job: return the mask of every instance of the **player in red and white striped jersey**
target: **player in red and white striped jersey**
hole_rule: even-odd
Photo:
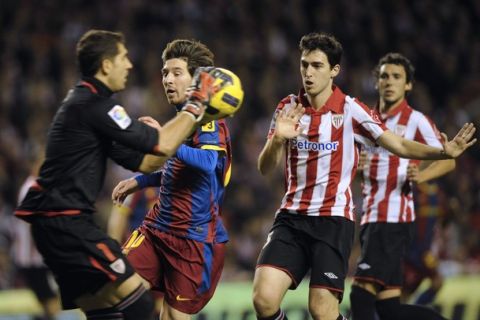
[[[390,319],[393,313],[400,319],[444,319],[432,310],[421,307],[400,304],[400,299],[403,276],[402,264],[406,253],[413,237],[415,216],[411,184],[408,173],[409,165],[417,165],[414,161],[400,158],[380,146],[363,148],[364,159],[361,171],[363,175],[363,193],[364,197],[361,236],[362,254],[358,263],[351,295],[352,314],[355,320],[374,319],[375,308],[381,319]],[[375,70],[377,81],[376,85],[380,99],[376,108],[389,130],[406,139],[420,142],[433,147],[442,148],[443,139],[432,121],[425,115],[409,106],[406,100],[406,96],[413,86],[414,67],[406,57],[397,53],[390,53],[381,58]],[[425,181],[441,176],[454,169],[456,162],[452,159],[434,161],[421,172]]]
[[[436,148],[405,139],[389,131],[381,122],[378,114],[342,92],[339,88],[333,85],[333,79],[339,74],[342,45],[332,36],[320,33],[313,33],[302,37],[300,44],[301,57],[300,65],[303,87],[298,95],[291,95],[281,101],[275,112],[267,141],[259,157],[258,166],[262,174],[270,173],[286,154],[286,174],[287,190],[266,243],[260,254],[254,279],[253,300],[258,319],[285,319],[285,314],[279,308],[287,289],[295,289],[306,273],[311,270],[309,301],[309,311],[314,319],[343,319],[339,312],[339,302],[342,298],[350,251],[354,237],[353,207],[350,185],[355,174],[358,158],[357,144],[373,145],[377,144],[400,156],[421,159],[444,159],[456,157],[476,141],[471,139],[475,130],[472,124],[465,125],[453,140],[444,143],[443,148]]]
[[[12,238],[13,240],[11,249],[12,259],[18,272],[24,279],[26,283],[36,296],[42,308],[43,314],[43,318],[47,320],[55,319],[61,310],[60,303],[60,298],[58,292],[58,287],[50,270],[44,263],[41,255],[38,251],[31,233],[31,225],[22,220],[16,219],[12,224]],[[32,165],[31,174],[22,185],[19,191],[18,198],[18,203],[23,200],[29,188],[35,183],[43,157],[37,156]]]

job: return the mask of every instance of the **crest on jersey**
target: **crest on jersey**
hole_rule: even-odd
[[[125,129],[130,125],[132,121],[128,115],[123,107],[119,105],[115,105],[108,113],[110,117],[121,129]]]
[[[335,114],[333,115],[332,116],[332,125],[337,129],[338,129],[343,125],[343,121],[344,115],[342,114]]]
[[[406,131],[406,126],[404,125],[396,125],[395,128],[394,132],[395,134],[403,137]]]
[[[126,266],[124,261],[120,258],[110,264],[110,268],[116,272],[121,274],[125,273],[126,269]]]
[[[370,115],[371,117],[374,121],[374,122],[378,123],[382,123],[382,121],[380,119],[378,114],[375,110],[371,109],[370,111]]]

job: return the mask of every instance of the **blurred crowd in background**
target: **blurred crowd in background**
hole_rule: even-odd
[[[298,44],[301,36],[312,31],[323,31],[335,35],[344,46],[342,70],[335,82],[342,90],[372,106],[376,104],[376,92],[371,71],[380,57],[391,51],[397,51],[409,57],[416,67],[416,80],[409,101],[411,105],[430,116],[441,130],[451,137],[464,122],[474,122],[480,129],[480,2],[475,0],[398,0],[394,1],[368,0],[361,1],[343,0],[330,1],[312,0],[259,1],[253,0],[189,0],[167,1],[126,0],[110,1],[76,0],[62,1],[4,0],[0,5],[0,290],[21,285],[10,262],[10,230],[19,187],[28,175],[34,158],[43,149],[49,124],[60,102],[77,79],[75,60],[75,43],[86,30],[93,28],[121,31],[126,35],[129,54],[134,66],[130,74],[127,89],[116,96],[132,116],[151,115],[163,123],[174,115],[174,109],[166,103],[162,86],[161,53],[166,43],[176,38],[194,38],[203,42],[215,53],[217,66],[229,68],[238,74],[242,80],[245,92],[244,105],[237,115],[229,121],[233,142],[233,170],[231,183],[227,189],[223,215],[231,237],[227,261],[223,276],[225,281],[252,279],[256,258],[264,242],[284,190],[283,168],[270,177],[262,177],[256,169],[256,159],[265,141],[272,114],[279,100],[291,93],[297,93],[301,85]],[[441,199],[438,220],[438,252],[443,273],[448,276],[463,273],[480,273],[480,145],[477,144],[458,160],[456,170],[438,181],[438,195]],[[98,222],[104,226],[112,206],[109,194],[117,182],[134,174],[111,163],[102,195],[98,202]],[[357,205],[361,203],[361,194],[356,184],[355,191]]]

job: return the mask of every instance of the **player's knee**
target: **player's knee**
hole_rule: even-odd
[[[190,312],[188,313],[178,310],[171,306],[167,304],[165,304],[163,308],[163,312],[164,314],[161,319],[166,319],[177,320],[175,319],[184,320],[188,320],[192,318]]]
[[[154,313],[155,305],[154,300],[150,292],[147,291],[143,286],[139,286],[137,289],[115,306],[123,315],[123,319],[128,320],[154,320]]]
[[[269,290],[266,288],[254,288],[253,297],[253,303],[256,313],[262,317],[270,315],[275,313],[279,309],[280,305],[280,301],[277,301],[276,294],[273,290]]]
[[[338,299],[335,293],[333,293],[328,290],[325,289],[315,290],[315,294],[310,294],[308,309],[313,319],[332,319],[338,315]]]

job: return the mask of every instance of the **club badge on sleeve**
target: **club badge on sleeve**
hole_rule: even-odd
[[[128,115],[123,107],[119,105],[115,105],[108,113],[108,114],[112,119],[121,129],[125,129],[130,125],[132,121],[130,117]]]

